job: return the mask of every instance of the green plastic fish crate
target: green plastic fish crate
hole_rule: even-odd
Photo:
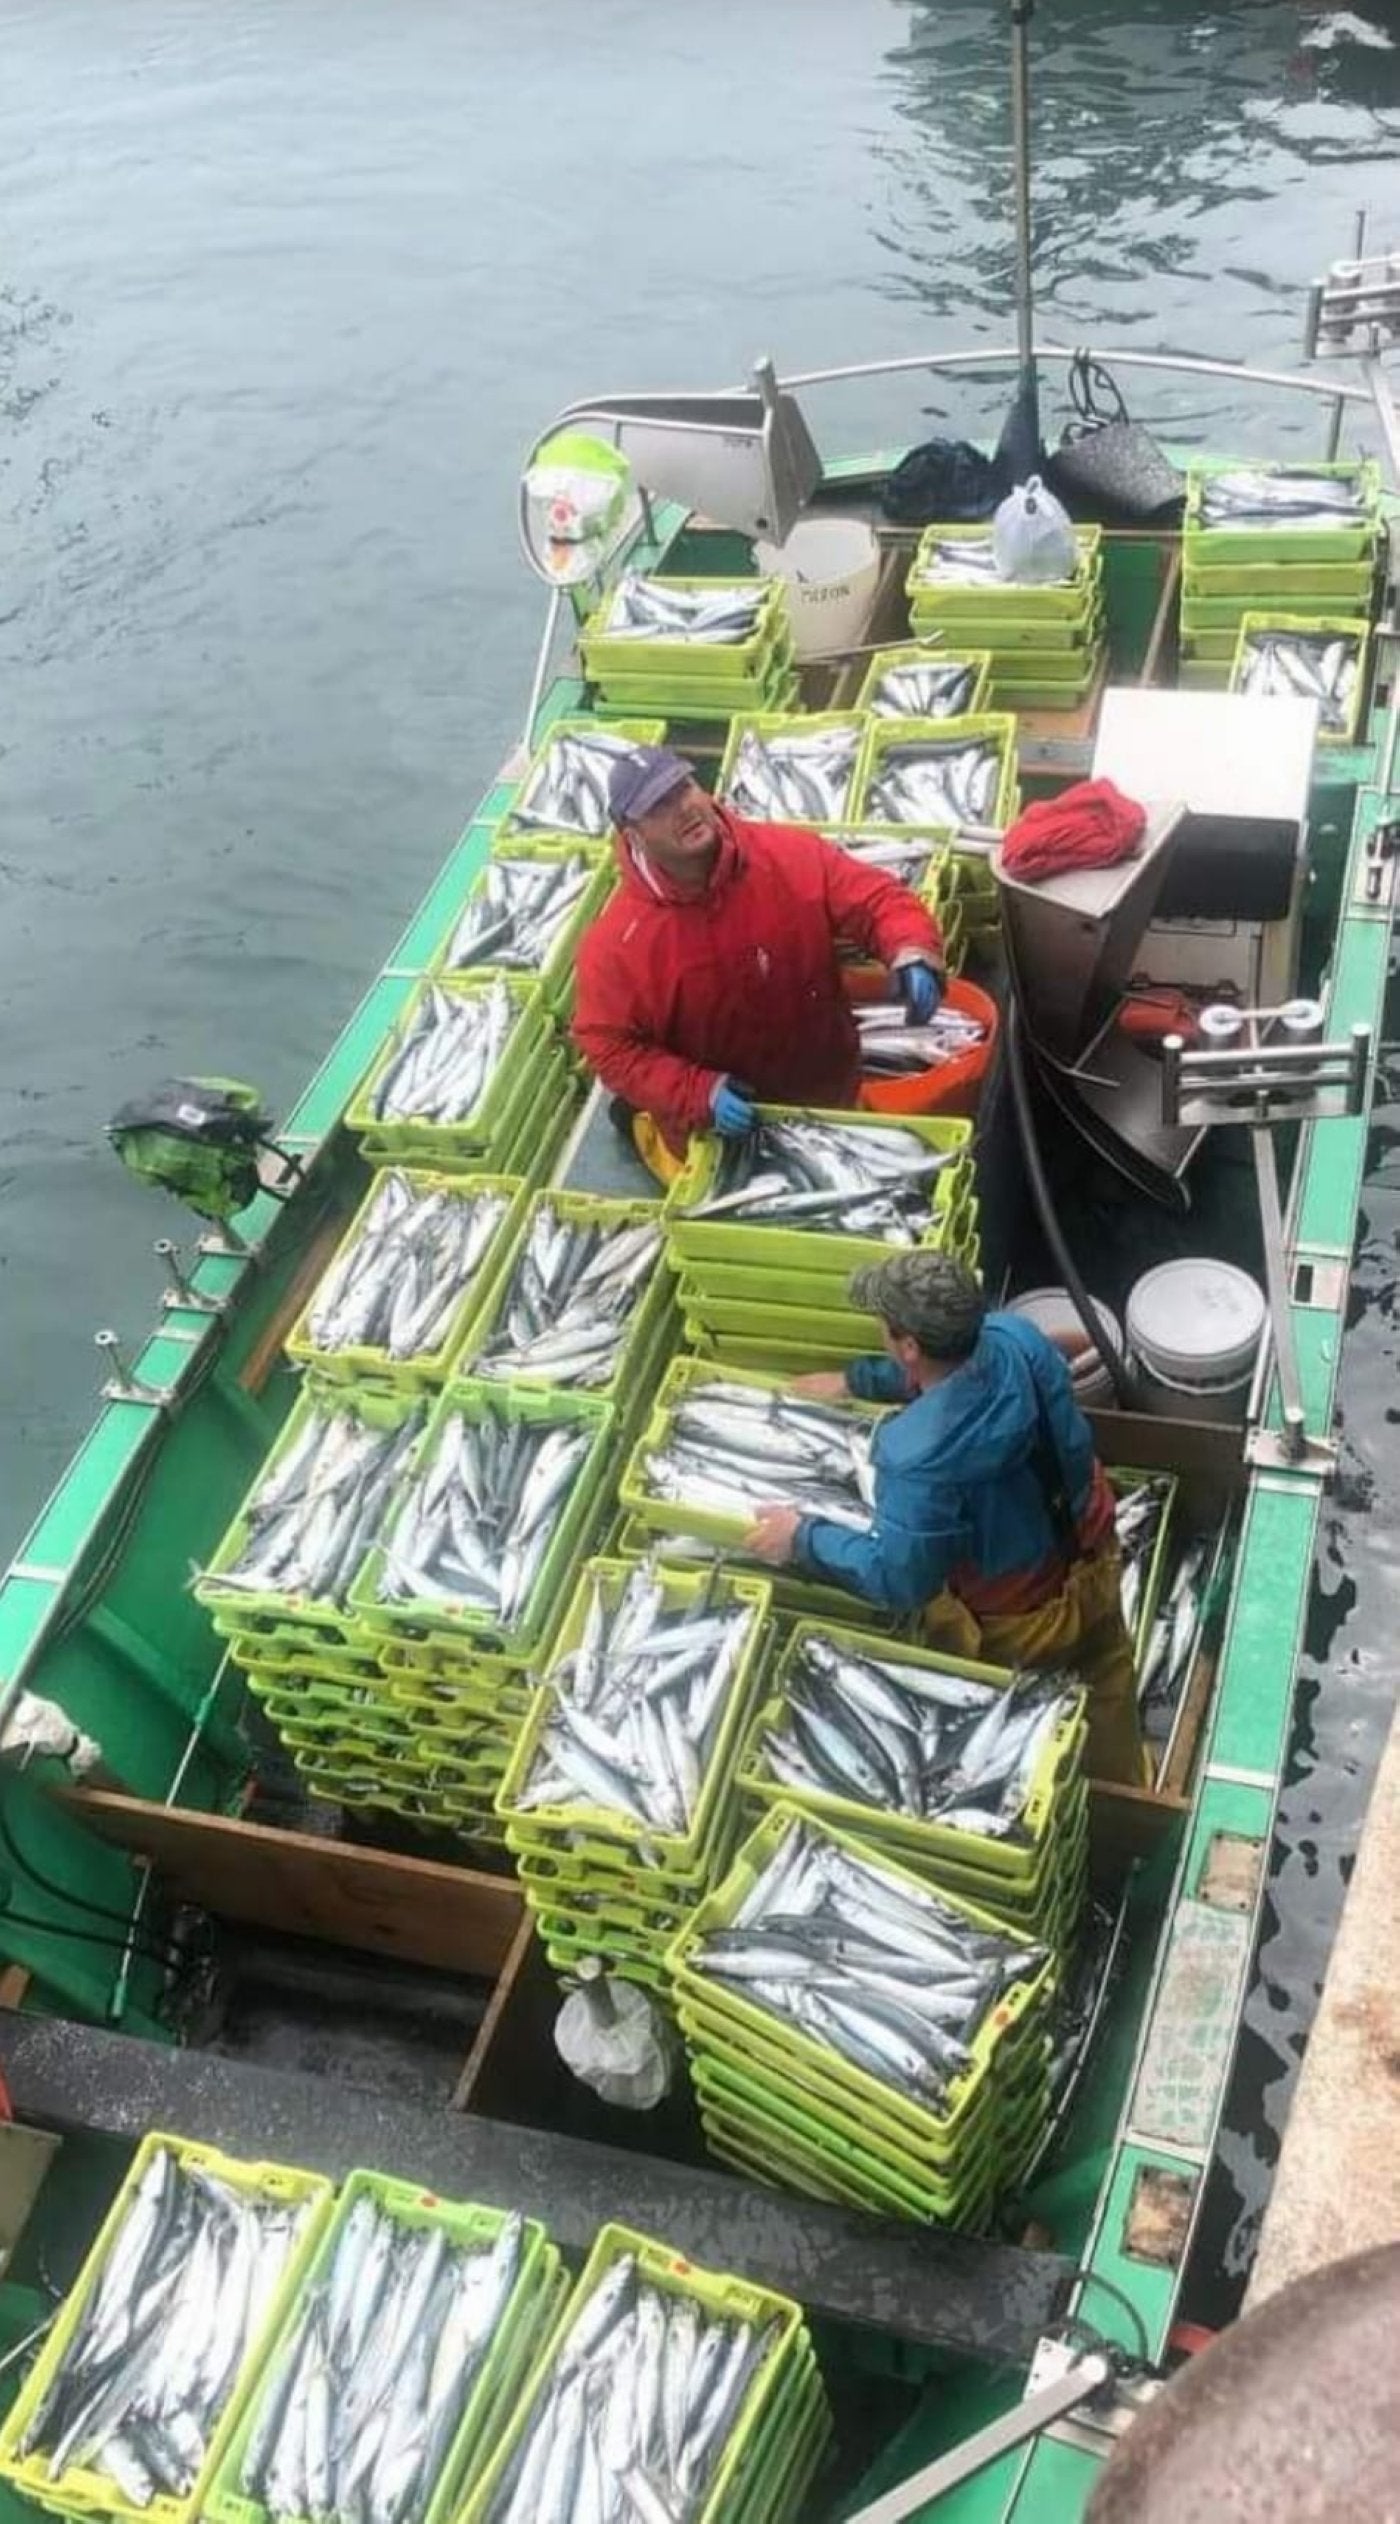
[[[769,1649],[773,1591],[765,1580],[731,1573],[687,1575],[673,1569],[657,1568],[662,1610],[749,1608],[749,1633],[730,1681],[726,1704],[689,1829],[679,1834],[639,1823],[625,1813],[592,1805],[583,1795],[567,1804],[516,1810],[554,1706],[549,1677],[581,1641],[595,1584],[600,1589],[606,1612],[613,1613],[636,1572],[631,1563],[598,1557],[581,1568],[497,1804],[511,1848],[553,1850],[565,1835],[621,1848],[658,1888],[671,1877],[690,1878],[710,1839],[723,1801],[732,1793],[736,1756]]]
[[[245,2161],[175,2135],[150,2131],[141,2141],[93,2245],[11,2407],[0,2424],[0,2477],[48,2512],[73,2517],[148,2518],[151,2524],[186,2524],[199,2514],[237,2424],[243,2399],[259,2378],[286,2304],[298,2288],[330,2210],[334,2185],[318,2174],[273,2163]],[[56,2482],[48,2477],[48,2459],[41,2451],[22,2455],[20,2448],[76,2335],[88,2301],[151,2160],[161,2150],[168,2150],[182,2167],[204,2171],[242,2196],[307,2206],[308,2213],[281,2280],[271,2294],[262,2328],[233,2380],[195,2483],[183,2497],[159,2491],[145,2507],[130,2501],[106,2473],[72,2468]]]
[[[686,687],[673,680],[642,688],[666,713],[678,745],[682,743],[685,727],[705,728],[713,723],[723,725],[741,712],[789,713],[800,706],[801,680],[795,665],[779,650],[775,653],[769,681],[753,685],[696,684]],[[639,689],[632,681],[617,681],[598,695],[598,714],[605,722],[631,713],[638,705]]]
[[[827,1269],[848,1275],[864,1263],[888,1258],[892,1247],[878,1236],[837,1236],[828,1229],[749,1224],[730,1218],[691,1218],[686,1212],[709,1194],[725,1143],[712,1133],[691,1138],[684,1167],[667,1192],[663,1209],[668,1248],[675,1262],[685,1264],[693,1277],[707,1261],[746,1263],[780,1273]],[[932,1152],[960,1159],[971,1155],[973,1124],[931,1116],[879,1114],[861,1109],[841,1111],[764,1103],[755,1108],[760,1121],[813,1120],[883,1134],[896,1130],[910,1134]],[[920,1242],[936,1245],[940,1227],[962,1189],[963,1167],[950,1161],[930,1186],[931,1225]]]
[[[578,843],[519,835],[506,839],[482,867],[464,899],[453,914],[428,969],[436,979],[457,977],[512,978],[521,968],[483,961],[465,966],[449,963],[452,939],[489,880],[489,868],[502,863],[523,863],[563,867],[570,859],[584,859],[587,877],[584,890],[543,959],[526,974],[537,981],[548,1006],[558,1012],[572,992],[575,957],[582,936],[597,918],[617,885],[616,865],[582,849]]]
[[[1096,600],[1101,570],[1102,529],[1094,525],[1074,528],[1079,561],[1074,579],[1066,583],[1030,586],[1009,582],[974,585],[947,582],[925,575],[936,546],[948,543],[991,543],[991,525],[932,523],[923,532],[906,577],[905,588],[916,633],[935,626],[953,636],[954,623],[961,624],[964,636],[977,629],[983,646],[1005,645],[1006,623],[1023,620],[1033,625],[1084,614]]]
[[[1229,688],[1230,665],[1222,658],[1201,658],[1187,653],[1181,657],[1175,682],[1180,690],[1225,691]]]
[[[771,1587],[776,1616],[849,1619],[853,1600],[844,1592],[795,1575],[790,1569],[776,1570],[747,1561],[732,1547],[715,1555],[721,1565],[738,1573],[760,1575]],[[710,1558],[698,1562],[689,1550],[695,1539],[685,1533],[656,1530],[639,1518],[624,1514],[616,1520],[608,1542],[610,1556],[640,1561],[651,1557],[659,1563],[689,1570],[714,1565]],[[882,1621],[893,1631],[899,1616],[882,1614],[876,1606],[861,1606],[861,1617],[867,1629],[878,1629]]]
[[[368,1631],[393,1633],[399,1630],[443,1632],[490,1647],[508,1644],[516,1655],[525,1655],[538,1643],[566,1580],[573,1556],[595,1513],[614,1447],[615,1417],[609,1405],[579,1393],[462,1381],[444,1387],[415,1458],[413,1472],[421,1473],[435,1455],[446,1422],[459,1411],[474,1422],[489,1417],[551,1425],[574,1421],[591,1431],[589,1449],[566,1497],[553,1509],[553,1535],[524,1607],[508,1633],[482,1608],[418,1601],[393,1603],[380,1601],[376,1588],[402,1507],[402,1497],[351,1593],[356,1620]]]
[[[908,2190],[885,2167],[873,2175],[837,2169],[838,2154],[803,2149],[793,2140],[779,2154],[770,2129],[757,2129],[711,2100],[702,2108],[701,2119],[709,2153],[735,2173],[768,2189],[784,2191],[906,2223],[955,2223],[958,2232],[978,2233],[984,2229],[991,2212],[991,2198],[969,2205],[956,2221],[930,2220]]]
[[[522,1098],[505,1133],[497,1161],[504,1170],[520,1174],[531,1192],[550,1179],[562,1149],[581,1113],[588,1093],[588,1084],[562,1044],[555,1044],[533,1078],[529,1095]]]
[[[986,694],[993,662],[991,650],[945,646],[940,637],[931,641],[911,642],[876,651],[869,661],[854,706],[874,717],[874,698],[886,674],[902,669],[924,667],[951,667],[971,672],[975,681],[963,715],[979,713],[986,707]]]
[[[775,738],[817,735],[835,729],[849,729],[862,740],[868,720],[861,709],[820,713],[749,713],[733,719],[721,763],[715,794],[721,801],[729,800],[731,782],[743,737],[752,735],[765,745]],[[853,820],[850,809],[860,762],[860,744],[854,754],[846,794],[835,811],[793,818],[776,817],[769,820],[815,825]]]
[[[620,2257],[633,2256],[642,2279],[665,2295],[691,2298],[707,2318],[747,2323],[764,2334],[769,2344],[744,2396],[702,2505],[694,2511],[693,2524],[727,2524],[745,2498],[746,2469],[764,2440],[765,2425],[774,2400],[787,2394],[794,2372],[802,2373],[807,2335],[802,2309],[796,2302],[743,2280],[701,2268],[665,2244],[611,2223],[600,2230],[576,2284],[536,2360],[491,2465],[458,2512],[456,2524],[498,2524],[492,2510],[517,2448],[528,2432],[531,2417],[549,2383],[562,2348],[578,2316]],[[785,2503],[772,2505],[763,2524],[790,2516],[796,2524],[796,2510]]]
[[[1188,469],[1182,557],[1195,566],[1270,564],[1290,561],[1331,563],[1358,559],[1373,552],[1380,524],[1380,469],[1370,460],[1311,461],[1241,463],[1224,460],[1201,460]],[[1202,492],[1211,476],[1242,471],[1284,478],[1297,474],[1355,481],[1368,513],[1354,524],[1321,527],[1207,526],[1201,519]]]
[[[975,820],[1003,826],[1010,817],[1017,778],[1017,736],[1013,716],[986,712],[945,719],[871,718],[856,773],[856,823],[879,822],[878,811],[870,802],[870,790],[886,755],[896,748],[922,742],[952,752],[963,746],[988,745],[997,752],[1000,768],[991,806]],[[891,829],[902,831],[918,828],[897,823]],[[941,831],[947,829],[947,818],[932,827]]]
[[[454,1160],[457,1166],[493,1161],[516,1122],[519,1101],[545,1062],[550,1047],[548,1009],[536,978],[465,974],[425,982],[406,1005],[386,1044],[347,1106],[344,1121],[370,1160],[438,1165]],[[435,1123],[415,1117],[387,1119],[374,1112],[373,1101],[379,1083],[399,1054],[420,1008],[433,990],[450,999],[477,999],[502,988],[513,1004],[514,1016],[495,1070],[470,1114],[457,1122]]]
[[[1341,730],[1329,730],[1319,721],[1317,740],[1321,745],[1344,746],[1354,745],[1362,719],[1369,674],[1371,640],[1369,623],[1365,619],[1327,616],[1310,617],[1262,612],[1246,612],[1241,623],[1231,671],[1230,690],[1241,691],[1249,652],[1256,640],[1273,635],[1301,634],[1313,638],[1342,639],[1356,646],[1356,671],[1348,717]]]
[[[592,1922],[585,1929],[576,1921],[531,1906],[531,1913],[548,1964],[558,1979],[564,1980],[576,1973],[581,1963],[595,1964],[600,1957],[605,1961],[609,1975],[637,1983],[669,2009],[672,1997],[661,1946],[643,1948],[601,1940]]]
[[[873,1319],[850,1308],[807,1309],[799,1305],[759,1304],[751,1300],[713,1298],[691,1283],[683,1281],[678,1292],[690,1345],[702,1345],[710,1338],[739,1337],[758,1344],[766,1340],[828,1356],[832,1361],[874,1354],[880,1347],[880,1329]]]
[[[820,1822],[830,1822],[858,1834],[871,1847],[884,1849],[929,1883],[937,1883],[940,1862],[960,1863],[983,1879],[982,1901],[993,1907],[998,1878],[1013,1885],[1033,1880],[1063,1810],[1064,1792],[1078,1774],[1085,1734],[1082,1693],[1072,1694],[1072,1705],[1040,1756],[1022,1814],[1023,1840],[993,1839],[933,1821],[889,1812],[852,1796],[784,1785],[768,1774],[761,1744],[765,1733],[780,1722],[785,1709],[789,1682],[807,1642],[815,1637],[841,1653],[926,1672],[945,1673],[1007,1692],[1017,1679],[1006,1669],[963,1661],[822,1623],[799,1621],[784,1645],[772,1676],[772,1691],[751,1719],[739,1758],[739,1783],[747,1799],[764,1810],[782,1803]]]
[[[565,1225],[611,1231],[647,1224],[663,1225],[660,1199],[618,1199],[546,1186],[531,1194],[508,1264],[496,1277],[487,1299],[477,1312],[459,1358],[461,1373],[476,1380],[526,1389],[585,1391],[617,1408],[620,1427],[648,1397],[657,1379],[652,1371],[664,1348],[668,1317],[673,1315],[673,1286],[663,1240],[648,1279],[641,1285],[627,1334],[612,1375],[605,1384],[585,1387],[562,1384],[545,1370],[513,1372],[508,1379],[482,1376],[482,1356],[503,1323],[515,1272],[541,1210],[548,1206]]]
[[[746,639],[730,642],[704,642],[656,635],[645,638],[610,635],[609,626],[621,589],[611,589],[583,627],[578,644],[587,678],[610,689],[615,678],[632,678],[653,672],[683,683],[758,680],[776,647],[792,651],[785,583],[778,578],[735,580],[645,574],[647,583],[665,592],[681,595],[737,596],[760,606],[755,629]]]
[[[339,1682],[347,1686],[375,1683],[378,1669],[374,1650],[352,1637],[343,1641],[327,1633],[311,1637],[294,1623],[273,1623],[262,1633],[242,1635],[231,1642],[235,1660],[242,1662],[242,1651],[267,1675],[294,1676],[298,1674]]]
[[[667,1955],[683,2028],[724,2024],[732,2048],[776,2053],[797,2080],[815,2084],[823,2094],[843,2099],[872,2135],[882,2131],[923,2164],[945,2167],[960,2145],[964,2131],[986,2111],[989,2093],[999,2073],[998,2051],[1016,2049],[1042,2018],[1052,1985],[1051,1965],[1028,1944],[1026,1976],[1007,1989],[972,2038],[969,2065],[950,2082],[940,2107],[919,2103],[815,2040],[796,2024],[740,1995],[740,1984],[727,1985],[693,1968],[690,1957],[709,1934],[731,1925],[740,1906],[789,1832],[798,1825],[879,1870],[927,1901],[931,1890],[912,1869],[864,1839],[799,1816],[791,1805],[779,1805],[763,1820],[741,1850],[728,1877],[696,1910]],[[934,1899],[975,1927],[1015,1940],[1015,1933],[982,1909],[940,1889]]]
[[[240,2491],[239,2478],[268,2391],[274,2390],[284,2355],[295,2348],[297,2322],[307,2297],[327,2283],[344,2228],[357,2203],[366,2197],[404,2229],[441,2229],[453,2246],[491,2245],[508,2221],[506,2211],[442,2199],[432,2192],[366,2170],[349,2173],[299,2286],[287,2302],[258,2387],[242,2397],[238,2422],[203,2507],[210,2524],[265,2524],[269,2508]],[[567,2284],[560,2256],[541,2223],[529,2219],[524,2225],[520,2264],[507,2306],[443,2459],[431,2497],[417,2511],[423,2524],[442,2524],[479,2478],[542,2341],[557,2315]]]
[[[858,2124],[847,2125],[806,2105],[781,2078],[707,2061],[694,2063],[694,2080],[706,2133],[747,2151],[753,2163],[766,2165],[769,2184],[803,2186],[803,2177],[830,2186],[824,2194],[880,2214],[977,2232],[988,2220],[998,2185],[990,2147],[973,2153],[958,2177],[945,2183],[905,2168],[892,2156],[861,2145]]]
[[[1243,605],[1267,606],[1272,609],[1313,611],[1319,608],[1371,612],[1377,571],[1372,558],[1346,564],[1282,564],[1262,561],[1253,565],[1208,566],[1188,550],[1183,561],[1182,604],[1195,607],[1228,606],[1236,616]]]
[[[285,1343],[286,1355],[297,1364],[326,1377],[346,1381],[375,1380],[409,1388],[439,1384],[447,1374],[475,1313],[517,1239],[527,1191],[523,1177],[487,1174],[459,1176],[399,1169],[417,1200],[441,1192],[461,1197],[501,1193],[508,1206],[490,1237],[473,1277],[462,1288],[460,1299],[438,1348],[398,1360],[384,1349],[365,1344],[327,1350],[314,1343],[310,1320],[318,1302],[320,1283],[295,1321]],[[327,1275],[358,1242],[383,1188],[383,1172],[379,1170],[327,1265]]]
[[[714,1363],[680,1355],[671,1364],[649,1419],[625,1465],[617,1490],[621,1505],[640,1522],[666,1532],[689,1533],[720,1543],[737,1542],[748,1529],[747,1521],[653,1496],[645,1487],[644,1458],[667,1443],[672,1419],[678,1407],[697,1388],[715,1381],[718,1372]],[[786,1379],[749,1371],[723,1369],[727,1381],[752,1387],[756,1392],[787,1393]],[[877,1424],[883,1414],[879,1408],[852,1400],[848,1406],[853,1426]],[[775,1488],[782,1487],[775,1473]]]
[[[520,834],[537,834],[541,837],[577,838],[580,833],[597,844],[608,840],[608,833],[588,835],[586,828],[561,824],[548,827],[517,821],[520,802],[529,792],[531,783],[561,737],[582,737],[597,734],[628,739],[635,745],[662,744],[666,735],[666,719],[649,715],[606,723],[585,712],[556,717],[535,750],[499,828],[493,847],[507,847]]]
[[[249,1532],[249,1512],[261,1488],[298,1444],[309,1420],[323,1412],[343,1413],[366,1425],[395,1430],[421,1404],[421,1397],[387,1387],[317,1382],[309,1385],[292,1410],[208,1566],[195,1582],[195,1598],[211,1613],[217,1630],[224,1620],[241,1631],[258,1615],[269,1629],[283,1631],[292,1624],[350,1641],[357,1626],[348,1595],[345,1609],[319,1598],[225,1586],[222,1581],[241,1559]]]

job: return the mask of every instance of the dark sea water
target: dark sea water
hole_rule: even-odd
[[[87,1421],[97,1377],[93,1327],[141,1331],[160,1285],[149,1244],[174,1218],[121,1177],[100,1132],[121,1097],[171,1069],[249,1075],[286,1105],[386,951],[518,729],[541,606],[514,548],[514,480],[527,443],[565,401],[595,388],[729,383],[766,351],[783,370],[1011,339],[1006,27],[998,0],[713,0],[690,10],[631,0],[0,0],[0,1546],[13,1546]],[[1366,0],[1358,16],[1266,0],[1209,10],[1182,0],[1043,0],[1035,21],[1038,271],[1045,336],[1289,364],[1300,340],[1302,288],[1371,207],[1378,243],[1400,232],[1400,11]],[[1304,1707],[1308,1788],[1289,1810],[1316,1882],[1283,1913],[1265,1960],[1301,1991],[1258,2032],[1286,2084],[1378,1739],[1383,1691],[1363,1674]],[[813,399],[822,443],[850,448],[995,421],[997,391],[902,381]],[[1213,383],[1135,399],[1182,435],[1268,450],[1320,445],[1321,411]],[[1363,1308],[1394,1275],[1389,1220],[1368,1243]],[[1375,1508],[1357,1549],[1393,1575],[1394,1525]],[[1258,2140],[1252,2124],[1238,2141],[1244,2197]]]

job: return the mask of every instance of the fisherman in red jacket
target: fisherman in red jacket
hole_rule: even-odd
[[[666,1181],[678,1171],[690,1133],[711,1128],[737,1136],[753,1128],[756,1100],[844,1108],[859,1101],[859,1033],[839,977],[838,937],[887,965],[911,1023],[928,1023],[939,1003],[945,978],[940,932],[910,890],[806,829],[746,821],[708,797],[687,761],[665,748],[643,746],[618,761],[608,789],[623,882],[579,946],[574,1040],[615,1099],[614,1109],[650,1169]]]

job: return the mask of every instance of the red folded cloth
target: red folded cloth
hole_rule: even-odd
[[[1109,779],[1077,782],[1053,799],[1032,804],[1007,832],[1002,849],[1002,865],[1009,876],[1033,883],[1056,874],[1109,866],[1132,855],[1148,820],[1143,806],[1125,797]]]

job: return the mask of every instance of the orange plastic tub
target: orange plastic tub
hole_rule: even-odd
[[[969,1053],[941,1065],[897,1078],[864,1078],[860,1101],[867,1109],[894,1114],[936,1114],[967,1119],[975,1118],[983,1082],[996,1049],[1000,1012],[991,996],[966,980],[954,979],[948,985],[944,1003],[952,1010],[977,1020],[985,1029],[984,1041]],[[881,967],[857,966],[845,981],[849,997],[864,1005],[886,996],[887,978]]]

